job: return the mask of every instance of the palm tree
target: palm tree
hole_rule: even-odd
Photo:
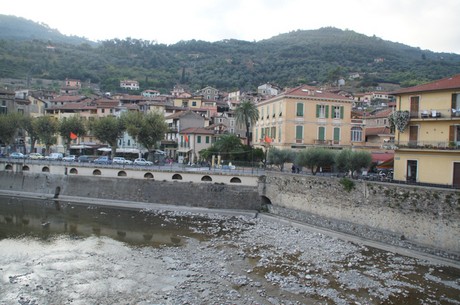
[[[250,129],[251,125],[255,124],[259,117],[259,113],[257,108],[255,104],[249,100],[245,100],[239,104],[235,110],[236,123],[241,126],[245,126],[246,130],[247,146],[250,147]]]

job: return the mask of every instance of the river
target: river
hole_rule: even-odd
[[[145,209],[114,208],[50,200],[37,200],[14,197],[0,197],[0,304],[460,304],[460,267],[437,265],[429,261],[380,250],[361,244],[353,243],[320,233],[259,218],[180,211],[173,212]]]

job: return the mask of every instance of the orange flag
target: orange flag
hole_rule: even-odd
[[[271,141],[272,141],[270,137],[266,136],[265,137],[265,142],[267,143],[271,143]]]
[[[74,140],[78,138],[78,137],[75,133],[71,132],[70,133],[70,139]]]
[[[188,142],[189,140],[187,135],[185,135],[185,142]]]

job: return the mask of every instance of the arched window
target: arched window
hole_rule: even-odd
[[[241,179],[237,177],[233,177],[230,181],[230,183],[241,183]]]
[[[201,181],[212,181],[212,178],[210,176],[206,175],[207,176],[203,176],[201,179]]]
[[[182,176],[179,174],[174,174],[172,177],[173,180],[182,180]]]

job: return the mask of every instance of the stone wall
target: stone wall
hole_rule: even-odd
[[[322,227],[400,246],[414,248],[460,260],[460,193],[453,190],[381,183],[377,182],[353,181],[354,187],[350,192],[346,191],[339,178],[329,177],[298,175],[289,175],[269,172],[264,178],[266,182],[259,185],[259,193],[266,197],[266,201],[271,203],[270,208],[271,212]]]
[[[256,188],[251,186],[237,185],[229,185],[213,183],[172,182],[153,180],[139,180],[119,178],[113,178],[67,175],[58,175],[46,173],[30,173],[7,171],[0,172],[0,189],[41,194],[52,196],[58,191],[60,195],[120,200],[200,207],[226,209],[257,210],[261,205],[261,200]]]

